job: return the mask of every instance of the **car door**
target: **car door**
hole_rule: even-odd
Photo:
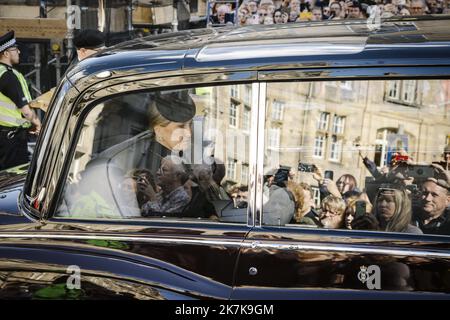
[[[31,215],[36,213],[36,208],[47,211],[40,223],[18,229],[11,228],[1,235],[1,251],[5,261],[15,261],[14,268],[4,263],[6,297],[20,287],[25,292],[21,297],[97,298],[104,297],[160,299],[197,299],[201,298],[228,299],[231,294],[236,261],[243,241],[253,226],[253,214],[249,205],[250,139],[252,108],[252,84],[240,84],[143,92],[131,92],[104,98],[98,103],[93,103],[82,112],[74,114],[69,122],[70,129],[54,134],[62,137],[63,145],[57,152],[68,151],[65,160],[58,159],[58,164],[63,163],[61,170],[40,172],[39,176],[49,177],[46,181],[59,181],[55,186],[33,189],[42,190],[43,196],[25,198],[24,210]],[[158,121],[162,118],[177,123],[173,133],[180,132],[193,140],[192,149],[169,149],[166,139],[170,138],[164,128],[172,128],[166,121],[160,127],[149,125],[147,113],[157,112]],[[79,283],[77,294],[67,290],[65,283],[71,283],[77,279]],[[29,284],[23,279],[30,275],[37,281]],[[188,125],[179,125],[181,118],[186,116]],[[15,274],[21,274],[21,280],[16,280]],[[139,292],[133,290],[132,286],[138,286]]]
[[[370,171],[383,177],[389,177],[382,171],[397,173],[396,152],[402,149],[405,155],[426,166],[439,159],[448,140],[446,133],[450,128],[445,114],[448,103],[444,95],[436,96],[432,92],[447,92],[448,82],[446,78],[431,80],[408,76],[398,79],[364,80],[332,79],[310,82],[276,82],[277,74],[271,74],[274,82],[262,83],[260,89],[264,96],[259,111],[264,127],[264,134],[259,133],[259,159],[265,159],[258,163],[258,194],[256,211],[261,213],[260,221],[247,237],[240,253],[232,298],[283,299],[314,298],[448,298],[449,287],[449,235],[443,232],[432,235],[413,227],[415,214],[423,211],[422,187],[429,177],[421,177],[412,163],[409,167],[412,173],[404,178],[412,179],[411,185],[394,187],[394,182],[376,180]],[[349,209],[356,200],[365,202],[363,216],[374,216],[385,223],[391,220],[379,216],[382,209],[381,193],[386,192],[407,194],[409,209],[393,211],[395,216],[404,218],[403,227],[389,229],[384,226],[356,230],[351,228],[355,213]],[[331,172],[331,178],[323,178],[326,171]],[[341,70],[342,76],[353,71]],[[281,72],[286,78],[295,75]],[[414,72],[419,73],[427,71],[417,68]],[[337,223],[330,223],[336,214]],[[357,73],[365,74],[363,68]],[[380,73],[382,69],[370,71]],[[445,188],[442,195],[445,199]]]
[[[131,224],[123,221],[103,223],[93,221],[59,220],[51,221],[42,228],[25,230],[18,232],[3,232],[0,244],[0,272],[2,280],[0,294],[5,299],[181,299],[228,299],[230,295],[234,266],[241,242],[248,230],[245,225],[219,225],[205,222],[189,221],[156,222],[150,223],[143,221]]]

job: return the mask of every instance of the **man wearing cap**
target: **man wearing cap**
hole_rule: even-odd
[[[436,174],[423,183],[421,187],[421,195],[420,208],[417,209],[414,215],[413,224],[421,229],[426,234],[437,234],[450,235],[450,212],[449,208],[450,202],[450,180],[449,176],[442,167],[433,164]]]
[[[73,40],[75,46],[77,51],[77,57],[72,60],[71,64],[68,69],[72,66],[92,55],[96,53],[101,49],[105,48],[105,38],[103,33],[97,30],[87,29],[78,32],[75,36]],[[47,112],[48,106],[54,94],[56,88],[54,87],[35,99],[30,106],[33,108],[39,108],[46,112]]]
[[[102,31],[91,29],[86,29],[78,32],[75,36],[73,40],[74,46],[76,47],[77,53],[78,61],[81,61],[94,54],[105,47],[105,37]]]
[[[34,127],[31,133],[38,134],[41,127],[41,121],[30,107],[31,96],[25,79],[22,74],[13,68],[13,65],[18,64],[20,51],[17,47],[14,35],[14,31],[11,31],[0,37],[0,170],[23,164],[28,162],[27,137],[27,131],[33,125]]]

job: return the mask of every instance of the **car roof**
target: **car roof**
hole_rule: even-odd
[[[365,20],[354,20],[314,22],[280,25],[257,25],[241,27],[197,29],[146,37],[133,40],[108,48],[94,56],[81,62],[67,74],[76,82],[79,78],[103,71],[156,72],[181,70],[186,71],[211,71],[268,70],[276,68],[304,68],[421,65],[450,65],[450,15],[438,15],[433,16],[398,18],[385,20],[379,25],[369,23]]]

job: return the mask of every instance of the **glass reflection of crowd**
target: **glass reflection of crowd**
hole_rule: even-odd
[[[293,170],[288,167],[281,167],[274,171],[268,172],[265,178],[265,189],[270,190],[274,184],[283,188],[285,192],[291,195],[295,208],[288,222],[284,219],[285,223],[332,229],[363,230],[373,230],[391,232],[400,232],[418,234],[435,234],[450,235],[450,170],[450,145],[444,149],[443,160],[429,164],[415,164],[410,157],[403,152],[395,153],[388,167],[379,169],[366,156],[362,161],[373,177],[366,178],[366,185],[364,189],[358,189],[356,178],[349,174],[344,174],[335,181],[330,176],[326,177],[319,166],[301,164],[302,171],[306,168],[317,182],[320,193],[320,206],[316,207],[312,186],[304,182],[295,182],[293,178],[295,174]],[[275,221],[268,219],[264,219],[265,224],[279,225],[281,220]],[[278,209],[288,213],[291,209],[285,203],[283,208]],[[264,209],[264,215],[272,215],[271,210]]]
[[[236,25],[242,26],[256,24],[283,24],[296,22],[353,19],[367,19],[375,9],[377,10],[381,18],[389,18],[395,16],[411,16],[433,14],[446,14],[450,13],[450,3],[446,0],[348,0],[344,1],[330,0],[245,0],[240,2],[237,13]],[[231,1],[228,3],[216,3],[212,7],[209,24],[222,25],[233,24],[235,12],[235,2]]]

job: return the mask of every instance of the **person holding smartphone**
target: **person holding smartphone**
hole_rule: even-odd
[[[355,218],[358,218],[371,213],[372,209],[372,206],[366,193],[362,193],[358,195],[354,195],[347,199],[347,204],[344,216],[345,216],[344,223],[345,228],[351,230],[352,228],[351,224]]]
[[[412,216],[412,205],[407,190],[388,187],[381,187],[375,199],[372,214],[367,214],[359,217],[355,217],[351,224],[352,229],[365,230],[374,230],[390,232],[396,232],[418,234],[424,233],[417,227],[411,224]]]
[[[313,178],[318,182],[320,188],[321,194],[322,199],[331,194],[337,197],[345,199],[354,194],[354,192],[360,192],[357,187],[357,181],[354,176],[349,174],[345,174],[339,177],[339,178],[335,183],[333,180],[334,173],[330,170],[326,170],[323,174],[321,168],[316,166],[313,174]]]

